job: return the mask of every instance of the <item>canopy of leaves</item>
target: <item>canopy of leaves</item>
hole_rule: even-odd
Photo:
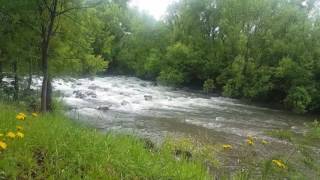
[[[72,75],[87,74],[92,75],[105,70],[108,65],[111,73],[134,75],[147,79],[158,81],[163,84],[175,86],[192,86],[203,87],[206,92],[221,91],[224,96],[281,104],[290,109],[300,113],[320,110],[320,60],[320,20],[316,5],[317,1],[311,0],[303,2],[296,0],[182,0],[175,2],[168,8],[166,16],[159,22],[148,15],[128,6],[128,0],[120,0],[103,1],[93,6],[89,4],[95,1],[70,0],[65,1],[59,0],[58,12],[63,12],[54,24],[55,32],[50,43],[49,56],[49,69],[51,75]],[[39,71],[40,65],[41,24],[49,18],[47,13],[38,14],[38,2],[45,2],[49,4],[53,0],[29,1],[20,0],[12,1],[0,0],[0,41],[0,70],[8,70],[13,62],[18,62],[20,74],[30,72],[26,65],[32,64],[32,73]]]
[[[320,36],[319,15],[316,10],[316,1],[307,1],[303,4],[301,1],[271,0],[181,0],[170,6],[163,21],[156,21],[132,10],[128,22],[128,34],[120,41],[121,47],[118,56],[115,56],[114,61],[111,66],[117,72],[136,75],[143,78],[158,80],[162,83],[176,86],[187,85],[196,85],[200,87],[205,87],[205,91],[211,91],[212,84],[226,96],[283,104],[288,108],[298,112],[319,111],[319,78]]]

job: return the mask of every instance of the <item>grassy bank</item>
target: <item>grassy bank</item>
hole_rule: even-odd
[[[310,130],[302,136],[288,131],[278,131],[268,132],[274,137],[292,143],[290,153],[281,154],[280,151],[286,151],[285,147],[279,147],[279,152],[268,152],[268,146],[275,146],[280,144],[265,141],[251,137],[239,145],[219,144],[209,145],[187,139],[174,140],[169,138],[159,147],[155,147],[151,142],[132,136],[113,133],[103,134],[74,122],[58,112],[35,116],[25,111],[23,107],[0,104],[0,179],[106,179],[210,179],[231,179],[235,180],[258,179],[317,179],[320,171],[319,167],[320,157],[310,150],[310,146],[320,141],[320,124],[316,122],[310,125]]]
[[[176,158],[168,148],[164,148],[154,151],[148,147],[144,141],[134,137],[122,135],[109,134],[105,135],[74,123],[58,113],[56,113],[34,117],[30,113],[26,113],[26,120],[16,120],[16,115],[24,110],[12,106],[0,105],[0,133],[4,135],[0,139],[8,146],[0,151],[0,179],[108,179],[209,179],[205,169],[201,163],[184,159],[177,160]],[[24,137],[17,137],[13,138],[7,137],[7,132],[14,132],[17,136],[17,125]]]

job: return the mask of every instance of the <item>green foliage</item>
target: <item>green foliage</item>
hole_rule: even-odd
[[[274,103],[280,103],[297,112],[318,111],[320,99],[319,92],[320,86],[318,82],[319,66],[317,60],[319,56],[320,35],[319,16],[315,15],[310,19],[310,14],[314,13],[314,2],[308,2],[308,6],[302,6],[297,1],[273,0],[256,1],[252,0],[237,1],[233,0],[182,0],[171,5],[163,22],[158,22],[133,10],[128,9],[133,19],[126,20],[129,34],[122,39],[122,47],[119,54],[110,65],[111,69],[116,66],[119,72],[132,74],[149,79],[158,79],[169,84],[195,85],[210,79],[214,80],[215,89],[222,91],[223,95],[227,96]],[[304,91],[296,87],[304,87]]]
[[[204,83],[203,86],[203,90],[205,93],[209,93],[213,91],[215,87],[214,82],[215,81],[211,79],[207,79]]]
[[[320,139],[320,125],[319,121],[315,120],[311,125],[310,130],[306,135],[307,137],[313,141],[319,141]]]
[[[144,69],[147,75],[145,76],[152,78],[152,77],[156,77],[160,72],[161,68],[161,63],[160,58],[161,60],[161,54],[158,50],[154,49],[151,49],[151,51],[149,55],[146,60],[145,64],[144,65]]]
[[[212,78],[216,90],[221,92],[226,96],[281,104],[298,113],[304,113],[309,111],[318,112],[320,108],[320,64],[318,60],[320,53],[320,17],[315,10],[315,1],[306,1],[306,7],[298,1],[276,0],[244,0],[240,1],[232,0],[183,0],[175,2],[169,7],[166,15],[162,21],[158,21],[137,9],[130,7],[127,0],[119,1],[114,0],[102,2],[91,8],[72,8],[90,5],[91,1],[57,0],[59,4],[58,11],[62,12],[66,9],[73,9],[67,13],[59,15],[54,23],[54,29],[49,46],[49,71],[51,76],[93,74],[103,71],[108,67],[111,72],[122,74],[128,74],[152,80],[158,80],[162,83],[175,86],[188,85],[203,86],[202,82]],[[48,9],[44,8],[46,13],[38,14],[39,7],[45,7],[44,1],[10,1],[0,0],[0,25],[0,71],[7,71],[11,73],[13,64],[18,64],[16,75],[23,76],[29,74],[38,74],[42,69],[40,59],[41,25],[45,24],[49,19]],[[49,5],[54,0],[48,0]]]
[[[303,87],[293,87],[293,88],[289,90],[289,93],[285,100],[286,105],[298,113],[302,113],[306,112],[308,106],[311,102],[311,98],[309,94],[305,88]]]
[[[92,75],[96,75],[99,72],[103,71],[107,68],[108,64],[108,62],[104,60],[101,56],[88,55],[86,56],[85,56],[83,60],[84,62],[82,63],[83,69],[82,67],[83,71],[81,72]]]
[[[245,66],[245,60],[242,56],[238,56],[231,65],[229,72],[231,77],[226,83],[226,84],[223,89],[223,93],[225,96],[236,97],[240,97],[242,94],[241,89],[243,86],[244,81],[245,77],[244,77],[243,73]]]
[[[159,77],[157,79],[158,82],[165,85],[178,86],[182,85],[182,84],[184,81],[183,77],[184,78],[183,74],[179,71],[173,68],[168,68],[166,69],[161,71]]]
[[[292,131],[288,130],[273,130],[269,132],[267,132],[270,136],[278,138],[282,140],[286,140],[291,141],[293,136],[293,135]]]

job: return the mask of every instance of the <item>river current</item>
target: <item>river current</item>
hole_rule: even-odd
[[[168,87],[156,85],[152,82],[144,81],[134,77],[116,76],[111,76],[107,77],[97,77],[93,79],[86,78],[82,79],[56,79],[53,83],[54,91],[60,93],[60,98],[66,105],[70,107],[68,114],[72,117],[104,131],[108,131],[112,130],[117,131],[134,133],[140,135],[156,140],[169,135],[197,137],[202,140],[206,140],[214,142],[235,143],[249,135],[264,139],[273,140],[264,132],[277,129],[291,129],[297,132],[303,133],[304,129],[303,123],[310,120],[310,118],[293,114],[278,110],[246,104],[238,100],[221,97],[211,97],[198,92],[184,90],[180,90]],[[38,78],[34,85],[39,87],[41,83]]]

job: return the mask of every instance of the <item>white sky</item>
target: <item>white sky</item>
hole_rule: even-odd
[[[164,15],[169,4],[177,0],[131,0],[130,5],[131,6],[135,6],[139,8],[141,10],[146,12],[154,17],[158,20]]]

